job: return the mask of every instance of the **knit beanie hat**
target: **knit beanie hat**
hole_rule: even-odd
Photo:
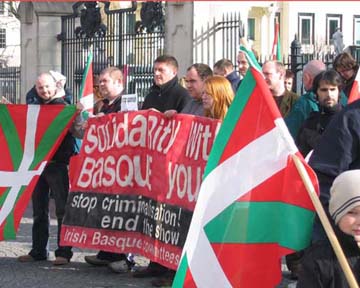
[[[341,218],[349,211],[360,204],[360,170],[350,170],[340,174],[335,179],[330,190],[329,212],[331,216],[334,220],[337,225]]]

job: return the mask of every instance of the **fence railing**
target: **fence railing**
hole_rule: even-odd
[[[74,101],[78,99],[84,69],[88,53],[92,50],[93,54],[93,71],[94,75],[98,75],[102,69],[111,66],[116,66],[123,70],[125,78],[126,93],[132,94],[136,92],[141,103],[152,83],[152,66],[155,59],[160,55],[164,53],[164,39],[165,35],[163,31],[155,31],[147,32],[137,28],[136,13],[136,1],[132,1],[133,7],[128,9],[110,10],[104,9],[103,22],[106,27],[102,34],[96,35],[92,38],[80,37],[76,31],[84,26],[79,26],[80,14],[76,13],[62,17],[62,30],[60,39],[62,42],[62,73],[68,77],[67,85],[73,93]]]
[[[20,67],[7,67],[5,68],[0,68],[0,98],[4,97],[9,101],[12,103],[16,104],[20,103]]]

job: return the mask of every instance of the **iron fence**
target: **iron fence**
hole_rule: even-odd
[[[16,104],[20,103],[20,67],[7,67],[3,68],[0,68],[0,98],[4,97],[10,102]]]
[[[109,7],[110,3],[105,3],[101,10],[103,14],[101,27],[92,35],[85,35],[87,29],[94,27],[91,17],[86,18],[84,15],[89,8],[78,11],[74,8],[74,15],[62,16],[62,31],[59,37],[62,42],[62,72],[68,79],[67,85],[73,92],[74,101],[78,100],[83,73],[86,63],[86,59],[89,52],[93,51],[93,71],[94,75],[98,75],[102,69],[111,66],[118,67],[124,71],[126,93],[132,94],[135,93],[139,96],[139,102],[142,102],[149,89],[152,84],[153,78],[153,62],[160,55],[164,53],[164,31],[160,30],[151,31],[144,29],[140,29],[141,27],[136,19],[137,3],[133,0],[131,8],[112,10]],[[90,24],[87,28],[86,23]]]

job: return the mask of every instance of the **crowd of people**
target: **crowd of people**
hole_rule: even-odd
[[[263,75],[275,102],[294,140],[304,157],[308,155],[310,165],[317,174],[321,190],[320,199],[339,236],[350,250],[347,255],[359,279],[360,250],[354,248],[356,243],[360,241],[360,192],[359,188],[360,170],[360,100],[347,106],[347,101],[359,66],[350,54],[343,52],[338,54],[331,69],[327,69],[324,63],[319,60],[311,60],[303,68],[303,86],[307,92],[300,96],[294,92],[294,74],[285,68],[284,64],[278,61],[266,61],[262,66]],[[188,67],[185,77],[178,78],[179,65],[175,57],[168,55],[159,56],[154,63],[154,82],[140,109],[155,109],[163,113],[167,117],[173,117],[175,113],[181,113],[223,120],[230,105],[249,67],[246,55],[240,51],[237,56],[237,72],[229,59],[221,59],[215,63],[213,69],[204,63],[196,63]],[[72,256],[71,247],[60,247],[59,242],[61,224],[65,211],[65,204],[69,189],[67,167],[70,158],[75,152],[73,146],[75,137],[81,138],[87,126],[87,122],[78,116],[68,134],[41,176],[32,196],[34,221],[32,248],[28,255],[20,256],[18,260],[24,262],[44,260],[48,258],[47,244],[49,236],[49,198],[50,192],[55,201],[58,224],[58,247],[55,253],[54,265],[68,264]],[[334,254],[330,253],[325,234],[317,218],[314,225],[313,245],[307,250],[286,256],[287,264],[294,278],[299,278],[299,287],[344,287],[339,284],[345,282]],[[96,83],[98,98],[95,109],[95,116],[121,111],[121,97],[124,91],[124,79],[121,70],[115,67],[103,69]],[[45,105],[57,104],[66,105],[71,103],[71,94],[64,86],[66,78],[52,72],[40,74],[35,84],[27,96],[27,103]],[[103,251],[99,251],[96,255],[85,256],[85,261],[92,265],[107,265],[115,272],[126,272],[131,270],[134,265],[133,256]],[[170,284],[176,272],[151,261],[146,269],[132,272],[134,277],[159,277],[151,284],[158,287]],[[79,111],[83,108],[78,102],[77,106]]]

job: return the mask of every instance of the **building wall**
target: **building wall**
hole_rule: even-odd
[[[34,85],[36,78],[39,74],[50,70],[61,71],[61,42],[57,41],[56,35],[61,32],[61,15],[72,13],[72,6],[73,2],[63,3],[37,2],[21,2],[19,9],[21,20],[21,71],[21,87],[22,103],[25,103],[25,96],[28,90]]]
[[[6,29],[6,48],[0,48],[0,67],[20,66],[20,21],[14,16],[10,14],[5,10],[3,15],[0,15],[0,29]],[[6,5],[5,8],[6,10]]]
[[[225,2],[215,1],[194,1],[194,31],[206,31],[207,28],[212,26],[213,21],[217,22],[221,21],[223,14],[240,12],[242,20],[250,17],[256,19],[255,36],[256,40],[252,43],[254,49],[263,55],[270,55],[271,51],[274,34],[273,24],[276,13],[280,13],[280,28],[281,50],[286,57],[290,52],[290,46],[295,37],[298,32],[298,13],[315,13],[314,26],[314,34],[315,50],[329,51],[333,51],[333,47],[326,44],[326,14],[342,14],[343,39],[345,46],[354,45],[354,15],[360,15],[355,8],[358,6],[356,2],[346,1],[337,2],[333,1],[326,2],[322,1],[229,1]],[[303,45],[303,52],[314,52],[314,46]],[[218,42],[215,50],[220,50],[225,43]],[[210,52],[215,48],[209,47]]]

